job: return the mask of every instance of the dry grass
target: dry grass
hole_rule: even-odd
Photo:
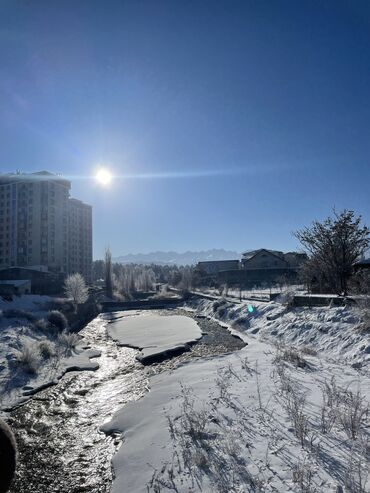
[[[277,345],[277,349],[274,361],[275,364],[281,361],[287,362],[293,365],[297,368],[308,368],[309,366],[307,361],[299,350],[293,347],[286,347],[280,344],[281,345]]]
[[[23,341],[21,349],[16,353],[16,357],[17,361],[24,371],[30,374],[36,374],[40,366],[40,354],[38,345],[36,343],[32,343],[25,341]]]
[[[76,347],[80,341],[80,339],[78,335],[74,333],[69,333],[65,331],[62,332],[62,333],[58,335],[57,342],[60,346],[64,347],[66,351],[70,353]]]
[[[48,340],[44,340],[39,342],[39,344],[38,349],[40,354],[43,359],[48,359],[55,355],[55,348],[53,344],[49,341]]]
[[[325,382],[322,391],[321,420],[321,431],[328,434],[335,425],[340,426],[351,440],[357,440],[363,433],[368,426],[369,422],[369,406],[365,398],[362,394],[359,385],[355,392],[348,389],[339,387],[333,377],[330,382]]]

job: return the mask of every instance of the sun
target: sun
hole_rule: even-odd
[[[104,168],[100,168],[96,174],[95,178],[97,182],[103,185],[109,185],[112,179],[112,175],[111,175],[110,171]]]

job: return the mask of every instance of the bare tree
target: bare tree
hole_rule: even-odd
[[[92,277],[94,281],[101,280],[99,279],[104,279],[105,268],[105,264],[104,260],[94,260],[92,266]]]
[[[75,310],[77,310],[77,305],[85,302],[88,298],[88,289],[85,281],[82,275],[78,273],[75,273],[68,276],[65,281],[64,287],[64,291],[67,297],[73,300],[75,306]]]
[[[339,214],[334,211],[334,217],[329,217],[322,222],[314,221],[311,227],[307,227],[302,230],[296,232],[295,235],[308,252],[309,256],[308,262],[311,267],[308,271],[312,274],[316,273],[319,278],[319,282],[325,282],[331,290],[339,294],[347,295],[348,281],[352,273],[354,263],[359,260],[370,243],[370,229],[366,226],[361,226],[361,216],[356,217],[353,211],[345,210]]]
[[[111,298],[113,295],[113,282],[112,261],[112,257],[111,252],[109,247],[107,247],[105,253],[105,280],[106,294]]]

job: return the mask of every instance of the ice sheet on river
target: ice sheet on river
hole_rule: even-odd
[[[140,349],[141,353],[138,359],[143,362],[151,361],[167,354],[179,351],[186,348],[189,343],[195,342],[202,337],[202,333],[197,323],[190,317],[174,315],[172,316],[162,316],[151,312],[147,312],[140,314],[139,313],[116,313],[108,326],[108,334],[122,345]]]

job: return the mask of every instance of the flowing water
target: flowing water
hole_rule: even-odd
[[[98,370],[69,373],[55,386],[42,391],[21,407],[11,412],[9,421],[16,435],[19,449],[19,462],[16,477],[10,493],[75,493],[79,492],[100,493],[109,493],[112,480],[111,458],[121,444],[120,436],[107,436],[99,431],[100,426],[111,418],[114,413],[128,402],[138,399],[148,391],[150,374],[173,368],[177,365],[192,358],[221,354],[239,349],[245,345],[214,322],[203,319],[197,320],[205,335],[187,352],[160,363],[145,367],[136,361],[137,350],[117,346],[106,334],[106,321],[99,316],[80,332],[90,346],[101,351]],[[179,310],[164,311],[163,314],[179,314]]]

